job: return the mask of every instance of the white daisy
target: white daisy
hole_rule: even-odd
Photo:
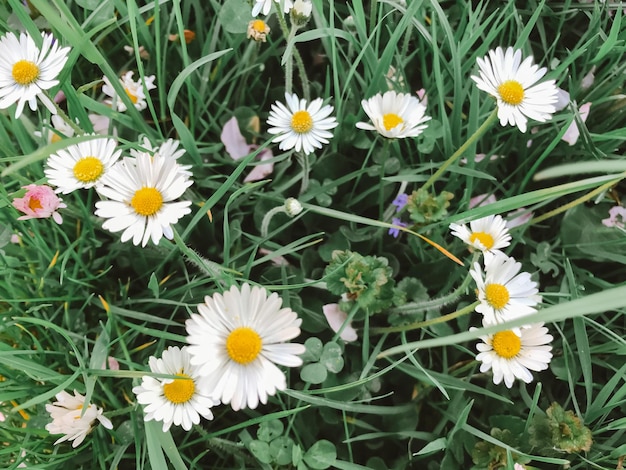
[[[233,410],[239,410],[247,407],[253,409],[280,390],[286,389],[286,376],[275,364],[292,367],[303,365],[298,355],[305,352],[304,345],[284,342],[299,336],[301,320],[290,308],[281,308],[282,300],[275,292],[268,296],[265,288],[253,287],[246,283],[240,289],[234,286],[228,292],[205,297],[205,303],[198,305],[198,314],[193,314],[186,322],[191,363],[199,366],[199,371],[206,379],[210,389],[214,391],[214,396],[224,403],[230,403]]]
[[[501,47],[497,47],[495,51],[490,49],[489,55],[482,58],[476,58],[480,71],[480,76],[470,76],[476,83],[478,88],[497,98],[498,116],[501,126],[510,125],[516,125],[522,132],[526,132],[527,126],[527,118],[542,122],[548,121],[556,110],[555,105],[558,99],[558,89],[555,84],[555,80],[549,80],[536,84],[545,74],[547,69],[532,64],[533,60],[532,55],[521,62],[522,55],[521,51],[508,47],[505,52]]]
[[[480,337],[483,342],[476,345],[479,352],[475,359],[481,362],[480,371],[485,372],[492,370],[494,384],[499,384],[504,380],[506,387],[511,388],[516,377],[528,384],[534,379],[531,371],[541,371],[547,369],[552,357],[550,342],[554,339],[548,332],[543,323],[528,325],[516,331],[508,330],[485,336]]]
[[[470,274],[474,279],[477,285],[478,297],[480,303],[475,310],[484,315],[484,321],[489,324],[499,323],[531,314],[537,311],[535,307],[542,300],[538,294],[537,283],[531,280],[531,275],[526,272],[519,273],[522,264],[515,261],[515,259],[500,252],[484,259],[485,265],[485,274],[478,262],[474,264],[474,268],[470,270]]]
[[[449,227],[452,234],[460,239],[472,248],[480,250],[486,255],[490,255],[500,252],[500,249],[509,246],[511,238],[508,230],[506,221],[499,215],[489,215],[489,216],[479,219],[470,222],[469,230],[465,224],[461,225],[452,222]]]
[[[191,213],[190,201],[175,202],[193,182],[180,172],[175,159],[170,159],[159,156],[152,156],[148,153],[139,153],[136,158],[126,157],[114,165],[103,178],[101,186],[96,187],[98,193],[111,200],[97,201],[95,215],[108,219],[103,224],[103,228],[112,232],[123,231],[120,241],[125,242],[132,238],[133,244],[145,246],[150,238],[155,245],[164,236],[169,239],[173,238],[172,225],[185,215]]]
[[[68,194],[78,189],[87,189],[100,184],[103,177],[120,158],[122,151],[116,149],[117,145],[115,140],[106,138],[99,138],[82,142],[67,147],[48,157],[44,172],[50,184],[57,186],[56,193]]]
[[[112,422],[102,414],[103,410],[95,405],[91,404],[85,406],[85,397],[75,390],[73,396],[65,391],[56,394],[56,401],[52,404],[45,404],[46,411],[50,414],[53,421],[44,427],[51,434],[65,434],[55,442],[55,445],[68,440],[72,441],[72,447],[75,448],[82,443],[88,433],[91,431],[94,421],[97,420],[107,429],[112,429]]]
[[[17,119],[22,113],[25,104],[28,103],[31,110],[35,111],[37,107],[36,100],[37,96],[47,108],[55,115],[56,109],[48,97],[44,95],[43,91],[51,88],[59,83],[57,77],[65,65],[70,47],[60,47],[60,43],[50,34],[42,34],[43,41],[41,51],[36,45],[34,40],[26,33],[21,33],[19,39],[13,32],[7,32],[0,40],[0,109],[5,109],[17,102],[15,118]]]
[[[334,108],[329,105],[323,106],[323,100],[319,98],[315,99],[307,106],[305,99],[299,100],[296,94],[290,95],[286,93],[285,98],[287,105],[277,101],[271,108],[267,122],[268,126],[275,126],[268,129],[269,134],[277,134],[273,142],[280,142],[279,149],[288,150],[293,148],[297,151],[302,151],[306,154],[312,153],[315,148],[322,148],[322,143],[327,144],[332,137],[332,133],[328,130],[335,128],[338,124],[335,117],[329,117]]]
[[[284,13],[288,13],[293,6],[293,0],[255,0],[256,2],[252,10],[252,16],[256,16],[260,13],[266,16],[268,15],[271,9],[273,2],[278,4],[283,3],[283,9]]]
[[[135,82],[132,78],[134,71],[128,71],[121,77],[120,82],[130,100],[134,105],[137,110],[144,110],[147,106],[144,85],[145,83],[145,90],[151,90],[157,87],[154,85],[155,75],[148,76],[141,80]],[[104,84],[101,90],[108,96],[112,98],[104,101],[113,108],[123,113],[127,108],[123,101],[119,98],[108,77],[103,76]]]
[[[199,424],[201,416],[209,420],[214,419],[210,408],[220,403],[211,398],[209,391],[203,384],[202,380],[198,373],[198,367],[191,365],[187,347],[180,348],[171,346],[163,352],[160,360],[153,356],[148,359],[151,372],[158,374],[166,374],[179,377],[175,379],[169,378],[158,378],[147,375],[143,376],[141,385],[135,387],[131,390],[136,394],[138,403],[145,405],[145,421],[155,420],[163,422],[163,432],[167,432],[173,424],[181,427],[188,432],[194,424]]]
[[[432,118],[425,115],[426,108],[418,98],[409,94],[397,93],[393,91],[388,91],[383,94],[378,94],[360,103],[373,124],[359,121],[355,126],[360,129],[376,131],[383,136],[389,138],[398,138],[415,137],[421,134],[427,126],[426,122]]]

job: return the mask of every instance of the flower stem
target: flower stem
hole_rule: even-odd
[[[43,92],[48,100],[53,105],[55,109],[57,114],[72,128],[77,135],[82,135],[86,132],[81,128],[73,121],[69,117],[57,103],[50,97],[48,93],[44,90]]]
[[[404,332],[428,327],[437,324],[444,323],[467,314],[471,313],[480,302],[476,300],[475,302],[457,311],[432,319],[394,327],[388,327],[372,328],[370,332],[380,334],[385,333]]]
[[[262,220],[261,229],[261,234],[263,238],[267,237],[269,231],[269,227],[271,220],[276,214],[280,213],[285,212],[285,208],[283,203],[283,205],[277,206],[270,210],[266,213]]]
[[[439,168],[424,184],[421,189],[426,190],[435,183],[438,179],[447,169],[452,164],[463,155],[463,153],[485,133],[497,119],[497,107],[486,120],[467,140],[457,151],[442,164]]]
[[[278,10],[277,17],[279,25],[287,43],[287,47],[285,61],[285,92],[291,94],[293,89],[293,61],[295,60],[302,86],[303,96],[308,102],[310,99],[310,90],[303,60],[298,50],[295,45],[295,36],[299,28],[295,25],[289,30],[284,14]]]
[[[302,153],[297,153],[297,159],[300,164],[302,168],[302,178],[301,183],[300,194],[303,194],[308,188],[309,184],[309,180],[310,166],[308,156]]]

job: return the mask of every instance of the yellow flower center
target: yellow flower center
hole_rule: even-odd
[[[17,84],[24,86],[28,85],[36,81],[39,76],[40,71],[38,66],[34,63],[30,61],[26,60],[20,60],[14,64],[12,70],[12,74],[13,78]]]
[[[502,100],[506,103],[512,105],[519,105],[523,101],[524,97],[524,90],[521,84],[514,80],[508,80],[499,85],[497,90]]]
[[[87,156],[77,161],[73,168],[73,172],[76,179],[83,183],[91,183],[99,179],[105,169],[101,161],[97,158],[93,156]]]
[[[311,116],[309,112],[305,110],[301,110],[294,113],[291,120],[291,127],[294,132],[301,134],[309,132],[313,127],[313,121]]]
[[[240,364],[245,365],[250,363],[256,359],[262,348],[262,339],[256,331],[248,327],[241,327],[233,330],[229,335],[226,341],[226,349],[229,356],[232,360]]]
[[[503,331],[495,334],[492,339],[492,346],[494,351],[501,357],[506,359],[510,359],[516,356],[521,351],[521,338],[512,331]]]
[[[42,208],[42,205],[39,199],[33,198],[31,198],[28,203],[28,207],[32,210],[34,211]]]
[[[138,97],[131,92],[128,88],[125,88],[125,91],[128,96],[133,104],[136,104],[138,100]]]
[[[485,293],[486,299],[490,306],[497,310],[503,309],[507,304],[510,298],[509,292],[505,286],[501,284],[497,284],[487,284],[485,288]]]
[[[131,205],[137,214],[144,216],[151,216],[157,213],[163,205],[163,198],[161,193],[156,188],[148,187],[144,187],[136,191],[131,201]]]
[[[264,33],[266,28],[266,24],[263,20],[257,19],[258,20],[254,20],[252,26],[254,30],[260,33]]]
[[[477,241],[483,245],[488,251],[493,247],[494,243],[494,239],[490,234],[483,232],[475,232],[470,235],[469,240],[471,244],[475,243]]]
[[[171,402],[175,404],[180,404],[188,402],[193,396],[195,392],[195,384],[193,379],[185,373],[179,373],[178,376],[183,377],[180,379],[175,379],[171,382],[163,385],[163,392],[166,398]]]
[[[383,115],[383,124],[386,130],[389,131],[405,121],[398,115],[394,113],[388,113]]]

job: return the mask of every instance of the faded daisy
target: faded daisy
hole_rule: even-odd
[[[38,48],[33,39],[26,33],[21,33],[19,37],[9,31],[0,40],[0,109],[5,109],[17,102],[15,115],[16,119],[21,115],[25,104],[28,103],[31,110],[37,110],[37,97],[49,109],[51,113],[56,114],[56,107],[43,92],[58,84],[57,77],[65,65],[70,47],[60,47],[60,43],[50,34],[42,34],[42,49]]]
[[[256,19],[249,22],[247,30],[247,39],[253,38],[252,39],[258,42],[266,42],[267,35],[270,33],[270,28],[265,21],[260,19]]]
[[[137,395],[137,401],[144,406],[145,421],[155,420],[163,422],[163,432],[167,432],[173,424],[189,431],[193,424],[198,424],[201,416],[209,420],[214,419],[210,408],[220,403],[212,398],[209,390],[203,386],[201,378],[198,373],[198,367],[191,365],[187,347],[180,348],[171,346],[164,350],[160,359],[152,356],[148,359],[151,372],[158,374],[168,374],[178,378],[160,378],[149,376],[143,376],[141,385],[135,387],[131,390]]]
[[[45,404],[46,411],[50,414],[53,421],[44,427],[51,434],[65,434],[55,442],[55,445],[65,441],[72,441],[72,447],[75,448],[81,444],[87,435],[92,429],[94,421],[97,420],[107,429],[112,429],[112,424],[110,420],[103,415],[103,410],[92,403],[85,406],[85,397],[75,390],[73,396],[66,391],[62,391],[55,396],[57,401],[52,404]]]
[[[479,352],[475,359],[481,362],[480,371],[485,372],[492,370],[494,384],[500,384],[503,380],[507,387],[511,388],[516,378],[526,383],[532,382],[533,378],[531,371],[541,371],[547,369],[552,357],[550,342],[554,339],[548,332],[543,323],[538,323],[527,326],[515,331],[511,330],[502,331],[485,336],[481,336],[482,343],[478,343],[476,347]]]
[[[169,239],[173,239],[173,230],[171,226],[184,216],[190,213],[191,201],[175,202],[193,182],[181,173],[179,166],[174,159],[146,153],[139,153],[136,158],[126,157],[114,165],[103,178],[101,186],[96,187],[98,193],[109,199],[96,202],[95,215],[107,219],[103,224],[103,228],[112,232],[123,231],[120,241],[125,242],[132,239],[133,244],[145,246],[150,239],[157,245],[163,236]]]
[[[119,159],[122,151],[116,149],[117,145],[115,140],[106,138],[99,138],[82,142],[67,147],[48,157],[44,172],[50,184],[57,186],[56,193],[68,194],[78,189],[87,189],[100,184],[102,178]]]
[[[431,117],[425,115],[426,108],[418,98],[409,94],[397,93],[393,91],[388,91],[383,94],[378,94],[361,102],[363,108],[372,123],[358,122],[355,126],[360,129],[376,131],[383,136],[389,138],[397,138],[416,137],[422,133]]]
[[[469,230],[466,225],[460,225],[452,222],[449,227],[453,235],[459,238],[470,247],[481,251],[486,255],[494,254],[501,251],[499,250],[510,245],[511,237],[508,230],[506,221],[499,215],[489,215],[489,216],[479,219],[470,222]]]
[[[285,342],[299,336],[301,320],[290,308],[281,308],[282,300],[275,292],[269,295],[264,288],[250,285],[246,283],[239,288],[234,286],[223,294],[216,293],[212,296],[206,296],[203,304],[198,305],[198,312],[186,321],[187,339],[191,356],[191,364],[198,366],[214,396],[226,404],[230,404],[234,411],[246,408],[255,409],[259,403],[266,404],[268,397],[286,388],[286,376],[276,365],[294,367],[302,365],[302,359],[297,356],[305,352],[305,347],[300,344]]]
[[[470,76],[476,83],[477,87],[496,98],[498,109],[498,117],[502,126],[511,125],[517,126],[521,132],[526,132],[528,118],[541,122],[548,121],[556,110],[555,105],[558,99],[558,89],[555,84],[555,80],[547,80],[541,83],[537,83],[545,74],[547,69],[532,64],[533,56],[528,57],[522,61],[522,52],[509,47],[505,50],[498,46],[495,50],[490,50],[489,55],[482,58],[476,58],[480,71],[479,76]]]
[[[532,281],[530,273],[520,271],[522,265],[513,258],[499,252],[490,257],[485,259],[485,269],[484,273],[479,263],[475,263],[473,269],[470,269],[470,273],[477,285],[479,304],[475,310],[484,315],[484,321],[489,324],[499,323],[531,314],[536,312],[536,305],[542,300],[538,294],[537,283]]]
[[[135,81],[132,79],[134,72],[129,70],[121,77],[120,82],[129,99],[137,110],[143,110],[147,108],[146,95],[144,89],[148,91],[157,88],[154,83],[155,75],[147,76],[142,80]],[[127,106],[119,97],[108,77],[103,76],[104,85],[101,90],[112,99],[105,100],[105,103],[111,105],[113,109],[123,112],[127,110]]]
[[[334,107],[327,105],[323,105],[323,100],[319,98],[315,99],[308,106],[305,99],[299,99],[296,94],[285,94],[286,105],[278,101],[271,105],[271,110],[266,124],[272,127],[267,130],[271,134],[277,134],[273,142],[280,142],[279,149],[284,150],[289,150],[293,148],[298,152],[302,150],[306,155],[313,152],[315,148],[322,148],[322,144],[327,144],[332,135],[329,131],[338,125],[335,117],[330,117]]]

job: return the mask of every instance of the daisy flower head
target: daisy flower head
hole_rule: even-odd
[[[278,101],[271,105],[271,110],[266,124],[272,127],[267,130],[271,134],[277,134],[273,142],[280,142],[279,149],[284,150],[289,150],[293,148],[298,152],[302,150],[306,155],[313,152],[315,148],[321,149],[323,144],[328,144],[332,134],[329,130],[335,128],[338,124],[335,117],[329,117],[334,108],[329,105],[323,105],[323,100],[319,97],[307,105],[306,100],[298,98],[296,94],[285,93],[286,105]]]
[[[57,224],[62,224],[62,216],[59,214],[58,209],[67,208],[66,204],[57,196],[52,188],[48,186],[31,184],[22,188],[27,190],[23,198],[15,198],[12,203],[14,207],[25,214],[17,219],[20,220],[26,220],[36,218],[47,218],[52,217]]]
[[[88,189],[101,183],[103,177],[120,157],[122,150],[116,150],[117,145],[115,140],[107,138],[98,138],[71,145],[49,156],[47,160],[44,172],[50,184],[57,186],[56,193],[68,194],[78,189]]]
[[[511,47],[504,50],[500,46],[494,50],[490,50],[487,57],[476,59],[480,70],[479,76],[470,76],[476,83],[477,87],[495,97],[497,101],[498,117],[502,126],[511,125],[517,126],[521,132],[526,132],[528,118],[541,122],[547,121],[556,110],[555,105],[558,99],[558,89],[555,84],[555,80],[548,80],[537,83],[545,74],[548,69],[533,65],[533,56],[528,57],[522,61],[522,52]]]
[[[145,83],[145,90],[151,90],[157,88],[154,83],[155,75],[148,76],[136,81],[132,79],[134,72],[129,70],[120,78],[120,82],[124,90],[136,109],[140,111],[146,109],[147,105],[146,100],[146,96],[144,88]],[[108,77],[103,76],[104,86],[103,84],[102,91],[111,98],[104,101],[120,112],[126,111],[127,107],[119,97]]]
[[[191,200],[175,202],[193,182],[179,171],[179,166],[174,159],[163,158],[157,155],[153,156],[148,153],[139,153],[136,158],[126,157],[114,165],[103,178],[102,185],[95,187],[99,194],[109,199],[96,202],[95,215],[107,219],[103,224],[103,228],[112,232],[123,231],[120,241],[125,242],[132,239],[133,244],[145,246],[150,238],[156,246],[164,235],[168,239],[173,239],[173,230],[171,226],[184,216],[190,213]]]
[[[452,222],[449,227],[453,236],[458,237],[471,248],[482,251],[486,256],[500,252],[500,249],[509,246],[511,238],[508,230],[506,221],[499,215],[490,215],[483,218],[471,221],[468,228],[465,224],[461,225]]]
[[[250,21],[248,25],[247,32],[247,37],[248,39],[252,38],[254,41],[261,42],[266,42],[267,35],[270,33],[271,29],[264,20],[259,19],[255,19]]]
[[[98,420],[105,428],[110,429],[113,427],[111,421],[102,414],[103,410],[92,403],[85,406],[85,397],[75,390],[73,396],[64,390],[56,395],[56,401],[52,404],[45,404],[46,411],[50,414],[53,421],[44,427],[51,434],[65,434],[55,442],[55,445],[65,441],[72,441],[72,447],[75,448],[81,444],[87,435],[92,429],[94,421]]]
[[[60,43],[50,34],[42,34],[42,46],[39,50],[32,37],[25,33],[21,33],[19,37],[9,31],[0,40],[0,109],[5,109],[17,102],[15,118],[19,118],[22,113],[25,104],[28,103],[31,110],[36,110],[37,106],[36,100],[38,97],[51,113],[56,114],[56,109],[51,101],[43,92],[58,84],[57,77],[65,65],[70,47],[60,47]]]
[[[470,273],[477,285],[478,297],[480,303],[475,310],[483,315],[483,322],[490,325],[522,317],[536,312],[535,306],[542,301],[538,294],[537,283],[532,281],[530,273],[524,272],[519,272],[521,268],[521,263],[499,251],[492,256],[484,259],[485,265],[484,273],[479,263],[475,263]]]
[[[426,108],[418,98],[409,94],[397,93],[393,91],[388,91],[383,94],[378,94],[361,102],[363,108],[372,123],[358,122],[355,126],[360,129],[376,131],[383,136],[389,138],[397,138],[416,137],[422,133],[431,117],[425,115]]]
[[[533,379],[532,371],[542,371],[547,369],[552,357],[550,342],[554,340],[543,323],[536,323],[517,330],[507,330],[480,337],[482,341],[475,346],[479,352],[475,359],[481,362],[480,371],[485,372],[492,370],[494,384],[500,384],[503,380],[507,387],[511,388],[516,378],[526,383],[531,383]]]
[[[203,385],[202,380],[198,373],[198,367],[191,365],[187,347],[180,348],[169,346],[158,360],[154,355],[149,358],[149,364],[151,372],[159,374],[169,374],[178,378],[158,378],[147,375],[143,376],[141,385],[135,387],[131,390],[136,394],[138,403],[145,405],[145,421],[155,420],[163,422],[163,432],[167,432],[173,424],[189,431],[193,424],[199,424],[201,416],[209,420],[214,419],[210,408],[220,403],[211,397],[208,389]]]
[[[270,13],[271,8],[274,3],[279,7],[282,2],[284,13],[288,13],[293,6],[293,0],[255,0],[255,4],[252,10],[252,16],[256,16],[260,13],[266,16]]]
[[[186,321],[187,339],[191,356],[191,364],[199,366],[199,372],[205,377],[209,387],[214,393],[214,397],[231,406],[234,411],[246,408],[255,409],[259,403],[266,404],[269,396],[286,389],[286,376],[275,364],[291,367],[302,366],[302,359],[297,356],[305,352],[305,347],[300,344],[285,342],[299,336],[301,320],[290,308],[281,308],[282,300],[275,292],[269,295],[265,289],[257,286],[252,287],[246,283],[239,288],[234,286],[223,294],[218,293],[205,297],[205,302],[197,306],[198,312]]]

